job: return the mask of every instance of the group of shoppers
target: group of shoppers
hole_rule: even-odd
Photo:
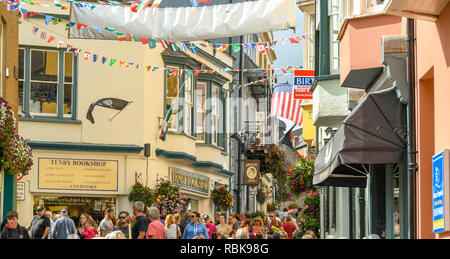
[[[155,207],[147,208],[142,201],[138,201],[133,204],[132,216],[126,211],[121,211],[116,219],[114,208],[106,208],[104,217],[98,225],[94,219],[86,212],[80,213],[78,227],[69,216],[67,209],[61,210],[53,220],[51,211],[47,211],[42,207],[37,207],[35,216],[27,227],[19,226],[18,221],[18,215],[16,211],[9,211],[6,219],[1,227],[0,239],[91,239],[95,238],[116,239],[291,239],[301,223],[300,217],[297,217],[297,212],[279,211],[273,212],[268,215],[253,217],[248,212],[242,215],[236,213],[228,216],[224,214],[216,215],[212,218],[207,214],[201,214],[196,211],[189,211],[181,215],[177,214],[161,215],[159,209]],[[314,232],[310,231],[303,236],[304,239],[316,239]]]

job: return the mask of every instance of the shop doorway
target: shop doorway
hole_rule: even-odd
[[[72,218],[77,226],[78,226],[80,214],[84,212],[90,215],[95,220],[98,225],[104,217],[104,211],[108,208],[113,208],[116,214],[118,213],[116,210],[116,199],[113,197],[88,197],[64,196],[42,195],[36,195],[32,198],[34,199],[33,211],[35,212],[36,208],[40,206],[44,207],[47,211],[52,211],[54,219],[56,215],[61,209],[67,208],[70,218]]]

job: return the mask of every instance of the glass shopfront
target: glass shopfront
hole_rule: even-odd
[[[113,208],[117,216],[116,203],[116,199],[113,197],[80,197],[68,196],[46,195],[34,195],[34,200],[33,211],[35,212],[36,208],[40,206],[44,207],[47,211],[51,211],[54,216],[62,209],[66,208],[68,211],[70,216],[78,227],[79,217],[83,211],[93,217],[98,225],[104,217],[104,211],[108,208]]]

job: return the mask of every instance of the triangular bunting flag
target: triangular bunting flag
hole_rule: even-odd
[[[149,42],[145,37],[139,36],[140,39],[143,45],[144,44],[145,46],[145,44],[149,44]]]
[[[88,26],[85,24],[78,23],[76,28],[78,29],[76,30],[80,30],[81,28],[85,28]]]
[[[188,43],[189,48],[191,52],[195,54],[197,51],[198,53],[198,49],[197,46],[193,43]]]
[[[46,15],[45,18],[45,25],[48,25],[53,18],[53,17]]]
[[[37,31],[38,33],[39,28],[34,26],[33,27],[32,31],[33,35],[36,35]]]
[[[87,60],[90,58],[91,54],[90,52],[84,52],[84,59]]]
[[[55,41],[55,37],[50,35],[50,36],[47,42],[49,43],[53,41],[54,39]]]
[[[152,49],[156,48],[156,41],[152,39],[148,39],[149,43],[149,48]]]

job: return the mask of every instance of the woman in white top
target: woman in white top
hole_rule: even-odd
[[[178,239],[180,236],[181,238],[181,232],[177,224],[176,223],[175,218],[172,214],[168,214],[165,219],[166,237],[168,239]]]

